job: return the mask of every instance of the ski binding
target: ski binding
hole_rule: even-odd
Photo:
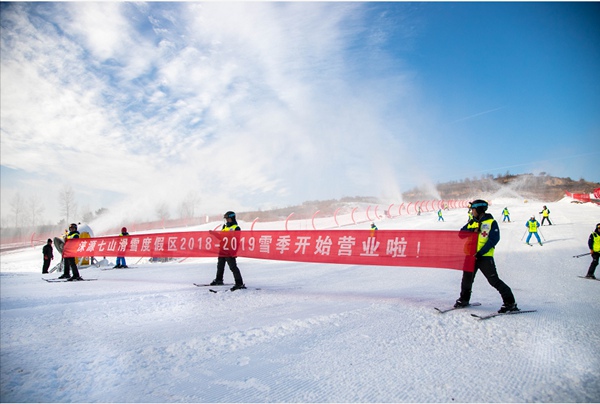
[[[462,306],[456,307],[453,306],[448,308],[443,308],[443,309],[436,307],[433,308],[442,314],[447,312],[459,309],[463,309],[468,307],[479,306],[482,304],[478,302],[473,302],[466,306]]]

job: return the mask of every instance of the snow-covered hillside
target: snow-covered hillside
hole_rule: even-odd
[[[472,300],[483,305],[439,315],[433,307],[451,305],[458,296],[461,272],[445,269],[346,266],[238,259],[248,290],[215,293],[192,285],[211,281],[215,274],[215,259],[191,259],[163,264],[129,259],[130,269],[88,268],[81,271],[83,278],[98,278],[92,282],[45,283],[41,278],[41,247],[15,251],[1,255],[1,402],[599,402],[600,394],[600,282],[578,278],[586,273],[591,257],[572,258],[587,251],[587,238],[600,218],[600,207],[588,204],[572,204],[568,199],[553,203],[497,199],[489,210],[499,221],[502,237],[495,254],[500,277],[512,288],[521,309],[538,309],[535,313],[478,320],[469,314],[495,312],[501,305],[500,297],[479,273],[475,282]],[[434,212],[416,216],[403,216],[376,222],[380,229],[459,229],[467,219],[465,208],[444,213],[445,222],[438,222]],[[545,245],[528,247],[523,240],[526,219],[540,211],[543,204],[549,206],[554,225],[541,227]],[[502,207],[510,208],[512,223],[501,223]],[[231,281],[231,273],[226,269],[226,281]]]

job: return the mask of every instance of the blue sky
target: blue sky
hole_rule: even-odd
[[[80,208],[95,211],[103,206],[134,220],[154,220],[156,205],[167,202],[175,218],[178,205],[192,194],[200,198],[200,211],[208,213],[287,206],[311,200],[361,195],[399,202],[401,193],[415,186],[490,175],[544,172],[556,176],[600,182],[600,3],[520,3],[261,2],[164,2],[136,3],[109,2],[1,3],[1,154],[2,218],[10,214],[10,201],[18,191],[23,198],[41,195],[47,208],[44,215],[51,223],[60,220],[58,194],[65,185],[74,188]]]

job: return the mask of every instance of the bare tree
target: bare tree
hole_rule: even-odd
[[[81,219],[82,219],[84,223],[89,223],[94,219],[94,215],[88,203],[82,207],[81,212]]]
[[[159,204],[156,209],[156,213],[160,220],[168,220],[170,217],[169,208],[166,202],[162,202],[164,203]]]
[[[179,214],[180,218],[187,219],[195,217],[196,212],[196,208],[197,208],[200,202],[200,198],[196,191],[190,191],[187,195],[185,199],[181,203],[179,207]]]
[[[24,200],[18,191],[12,199],[10,204],[11,206],[11,211],[13,215],[15,227],[17,228],[22,226],[24,221]]]
[[[28,217],[28,221],[33,228],[40,224],[41,216],[45,209],[39,197],[34,195],[28,199],[26,207],[26,212]]]
[[[67,223],[69,223],[71,218],[75,217],[77,213],[77,205],[75,199],[75,193],[71,186],[65,185],[61,191],[60,190],[59,199],[61,213],[65,218]]]

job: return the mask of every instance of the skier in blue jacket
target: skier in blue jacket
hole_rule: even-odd
[[[533,236],[534,234],[537,239],[540,246],[542,245],[542,243],[540,237],[538,233],[538,228],[540,224],[535,218],[535,216],[532,216],[526,223],[525,225],[528,229],[529,233],[526,242],[529,246],[530,245],[529,241],[530,241],[532,234]]]
[[[503,210],[502,215],[503,213],[503,222],[506,221],[508,221],[510,224],[510,215],[509,211],[507,207],[506,206]]]

